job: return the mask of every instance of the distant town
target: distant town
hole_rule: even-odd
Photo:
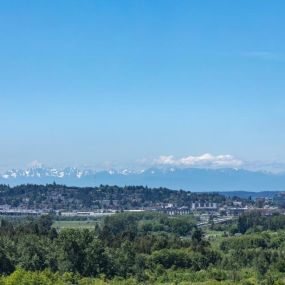
[[[0,215],[5,216],[23,217],[28,216],[37,216],[52,213],[62,218],[84,218],[89,219],[111,215],[118,212],[138,212],[147,211],[163,213],[171,216],[178,215],[186,215],[193,214],[199,222],[198,226],[205,226],[211,224],[225,223],[235,218],[244,213],[253,211],[257,211],[264,215],[271,215],[275,213],[285,214],[285,192],[268,193],[268,196],[259,196],[257,192],[254,199],[250,195],[247,198],[215,192],[203,193],[190,192],[181,190],[177,191],[164,188],[151,188],[140,186],[130,186],[122,187],[103,185],[96,187],[80,188],[54,184],[43,185],[22,185],[14,187],[10,187],[6,185],[0,185]]]

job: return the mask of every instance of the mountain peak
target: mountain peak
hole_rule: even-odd
[[[103,184],[116,185],[120,186],[129,185],[147,185],[153,187],[166,187],[174,189],[182,189],[196,191],[235,191],[233,190],[255,191],[274,190],[281,191],[285,190],[285,174],[275,174],[267,172],[255,172],[242,169],[228,168],[210,169],[212,168],[181,168],[177,167],[157,168],[153,167],[145,170],[128,170],[130,169],[97,171],[90,169],[81,169],[74,167],[68,167],[59,169],[46,167],[42,166],[38,167],[35,166],[24,170],[18,169],[14,169],[7,171],[0,176],[0,183],[14,185],[32,183],[36,184],[57,183],[75,186],[93,186]]]

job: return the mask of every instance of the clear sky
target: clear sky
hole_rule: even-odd
[[[216,155],[229,154],[246,161],[285,161],[285,0],[249,0],[230,1],[226,0],[136,1],[55,0],[43,1],[3,0],[0,4],[0,168],[21,167],[36,159],[48,165],[95,165],[109,162],[123,164],[142,159],[154,159],[162,155],[172,155],[176,157],[193,156],[209,153]]]

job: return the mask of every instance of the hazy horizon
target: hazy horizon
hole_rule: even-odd
[[[49,169],[62,170],[72,168],[80,170],[103,171],[117,171],[123,173],[127,171],[140,173],[142,171],[148,170],[153,168],[169,170],[190,169],[221,170],[225,169],[242,170],[256,172],[260,172],[276,174],[285,174],[285,163],[281,163],[276,161],[243,161],[230,155],[214,155],[207,153],[197,156],[178,157],[170,156],[163,156],[153,159],[140,159],[123,163],[121,162],[109,162],[111,161],[92,163],[94,164],[48,164],[35,160],[17,167],[4,167],[0,168],[0,174],[4,174],[13,170],[25,171],[35,169]]]
[[[0,3],[0,33],[1,37],[0,54],[0,116],[1,124],[0,171],[15,168],[24,168],[34,161],[50,166],[73,166],[88,165],[100,168],[121,167],[139,167],[155,165],[230,167],[276,171],[285,171],[285,134],[283,130],[285,99],[285,41],[282,35],[285,22],[284,13],[285,1],[239,1],[235,3],[223,0],[181,1],[54,1],[42,2],[32,1],[4,1]]]

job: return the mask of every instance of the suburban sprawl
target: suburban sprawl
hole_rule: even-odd
[[[249,194],[246,198],[246,192],[241,192],[240,195],[230,192],[226,194],[216,192],[202,193],[192,192],[180,190],[176,191],[165,188],[151,188],[140,186],[130,186],[122,187],[102,185],[98,187],[88,187],[84,188],[67,186],[54,184],[40,185],[27,184],[13,187],[5,185],[0,185],[0,214],[10,216],[38,216],[44,214],[52,213],[60,217],[73,218],[84,217],[94,218],[102,216],[111,215],[120,212],[154,212],[163,213],[172,216],[193,214],[199,222],[199,225],[204,226],[210,223],[222,223],[235,218],[242,214],[257,211],[264,215],[271,215],[275,213],[279,213],[283,214],[285,205],[285,193],[281,192],[274,192],[260,193],[255,193],[255,197]]]

